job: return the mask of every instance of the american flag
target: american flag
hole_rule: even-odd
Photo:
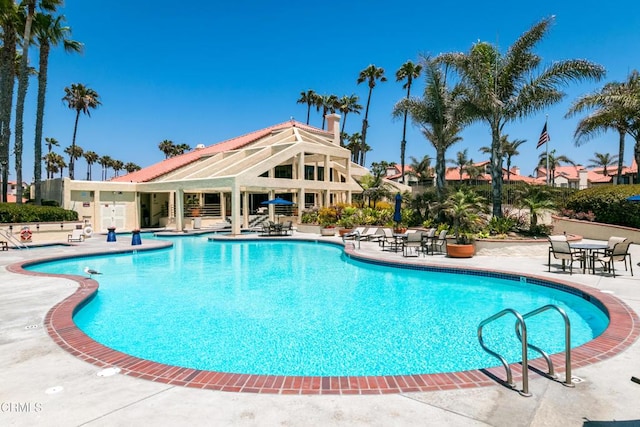
[[[550,138],[547,131],[547,124],[545,121],[545,124],[543,128],[536,148],[539,148],[549,141],[550,141]]]

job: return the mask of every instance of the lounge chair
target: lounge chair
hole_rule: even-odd
[[[0,242],[0,250],[4,251],[8,251],[8,242],[3,240],[1,241]]]
[[[83,242],[84,240],[84,231],[81,229],[74,229],[71,234],[68,235],[68,242]]]
[[[350,232],[345,234],[343,236],[342,235],[343,241],[348,240],[360,240],[365,231],[365,227],[357,227]]]
[[[382,238],[384,234],[382,230],[380,228],[374,227],[372,228],[368,228],[365,232],[361,237],[361,239],[365,237],[367,241],[378,241]]]
[[[609,241],[610,248],[605,250],[604,254],[594,254],[592,261],[593,268],[595,269],[595,262],[597,261],[602,263],[605,270],[612,272],[614,278],[616,276],[615,271],[614,262],[619,261],[623,261],[625,264],[625,271],[627,271],[627,264],[626,259],[629,258],[629,265],[631,276],[633,276],[632,263],[630,253],[627,251],[631,242],[629,239],[620,237],[611,237]]]
[[[569,262],[570,276],[572,273],[572,266],[574,261],[579,261],[581,264],[585,262],[584,252],[578,250],[572,249],[569,244],[565,235],[553,235],[548,237],[550,244],[548,255],[548,270],[550,273],[551,265],[551,257],[553,253],[554,258],[562,261],[562,270],[565,271],[566,262]]]
[[[421,250],[423,243],[422,237],[423,233],[419,231],[415,231],[417,232],[408,233],[406,239],[403,240],[402,243],[403,256],[408,257],[411,252],[413,252],[413,256],[418,256],[418,252]],[[412,247],[414,249],[411,251]]]

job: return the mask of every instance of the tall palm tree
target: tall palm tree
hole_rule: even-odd
[[[134,163],[130,162],[126,163],[125,163],[123,167],[127,172],[128,173],[132,173],[136,171],[141,170],[141,167],[138,165]]]
[[[539,156],[539,160],[538,165],[536,169],[545,169],[545,172],[550,178],[549,182],[551,183],[551,186],[555,186],[555,171],[562,163],[566,163],[574,166],[577,164],[565,155],[556,155],[556,151],[555,149],[547,153],[541,153]],[[548,171],[546,169],[548,163]]]
[[[110,168],[113,161],[113,160],[110,156],[106,155],[99,157],[98,163],[102,166],[102,170],[101,179],[104,181],[108,180],[107,179],[108,169]]]
[[[602,153],[594,152],[594,158],[589,159],[590,164],[586,167],[600,168],[600,166],[603,170],[603,175],[608,177],[608,167],[614,165],[618,160],[618,155],[612,155],[609,153]]]
[[[165,159],[167,159],[172,156],[173,153],[175,149],[175,146],[172,140],[164,140],[159,144],[158,148],[165,154]]]
[[[629,105],[629,99],[634,97],[634,83],[631,76],[627,82],[613,82],[605,84],[600,90],[583,96],[574,101],[566,116],[570,117],[586,110],[593,110],[590,114],[579,121],[574,134],[576,147],[608,130],[614,130],[618,132],[619,148],[618,159],[617,178],[614,183],[619,183],[622,172],[625,143],[625,134],[633,132],[633,120],[638,120],[638,110]],[[640,101],[636,106],[640,106]]]
[[[172,157],[183,154],[191,149],[190,145],[183,143],[175,146],[172,155]]]
[[[511,165],[512,157],[519,155],[518,147],[527,141],[523,139],[517,139],[510,141],[508,139],[508,135],[504,135],[502,151],[506,163],[507,175],[507,182],[510,183]]]
[[[407,173],[414,176],[418,179],[418,184],[423,184],[425,180],[431,176],[431,157],[428,155],[424,155],[422,159],[420,160],[410,155],[411,163],[411,170]]]
[[[345,95],[338,100],[339,110],[342,114],[342,123],[341,134],[344,133],[347,115],[350,113],[360,114],[363,106],[358,103],[359,97],[354,94],[349,96]],[[343,141],[341,138],[341,144]]]
[[[418,78],[422,70],[422,65],[416,64],[409,60],[402,65],[396,72],[396,81],[401,82],[406,79],[406,83],[403,84],[403,88],[407,90],[406,99],[410,99],[410,93],[413,80]],[[405,184],[405,161],[406,139],[407,112],[405,109],[403,117],[403,131],[400,150],[401,170],[402,175],[401,182]]]
[[[114,171],[115,178],[119,176],[119,171],[123,170],[124,168],[124,164],[122,161],[118,160],[113,160],[111,167]]]
[[[606,73],[603,67],[584,60],[566,60],[556,62],[538,72],[541,60],[532,50],[545,36],[554,18],[549,17],[534,25],[516,40],[503,56],[497,47],[487,42],[479,42],[473,45],[468,53],[447,53],[439,55],[436,59],[440,62],[451,66],[458,72],[466,89],[464,93],[464,103],[471,118],[475,121],[482,121],[489,125],[492,134],[491,151],[492,196],[493,216],[502,217],[502,164],[501,137],[504,126],[508,123],[528,116],[559,102],[565,96],[559,86],[586,79],[598,80]]]
[[[309,125],[310,117],[310,111],[312,106],[315,106],[317,94],[312,90],[310,89],[305,92],[304,91],[300,93],[300,97],[297,101],[297,103],[302,104],[307,104],[307,113],[306,124]]]
[[[50,151],[42,157],[42,161],[43,159],[45,163],[45,167],[47,174],[47,179],[49,179],[53,178],[54,168],[53,166],[55,162],[53,157],[57,155],[55,152]]]
[[[68,155],[69,157],[69,165],[74,164],[76,160],[77,160],[83,156],[84,151],[80,146],[76,145],[73,145],[69,146],[64,149],[64,153]],[[71,168],[69,168],[69,173],[71,173]]]
[[[92,165],[98,161],[99,157],[99,155],[93,151],[86,151],[82,154],[87,163],[87,180],[92,180]]]
[[[67,38],[71,33],[70,27],[62,25],[66,18],[62,15],[55,17],[49,14],[39,14],[35,15],[34,35],[40,47],[39,52],[38,90],[37,99],[34,152],[34,159],[39,159],[42,155],[42,137],[48,69],[48,64],[51,47],[62,43],[66,52],[82,52],[83,45],[79,42],[71,40]],[[34,172],[35,202],[37,205],[41,204],[41,162],[34,162]]]
[[[32,42],[31,37],[32,27],[36,10],[36,0],[24,0],[22,4],[26,9],[26,16],[22,41],[22,56],[18,76],[18,83],[16,103],[15,130],[15,142],[14,146],[15,158],[16,182],[16,203],[21,204],[23,199],[22,172],[23,138],[24,112],[24,108],[28,86],[28,80],[30,72],[28,65],[28,56],[29,48]],[[39,4],[40,8],[46,11],[54,11],[61,2],[61,0],[40,0]],[[36,158],[40,158],[41,151]]]
[[[1,185],[2,183],[0,201],[6,202],[8,193],[8,174],[10,160],[9,155],[11,115],[14,95],[15,77],[15,66],[17,39],[18,40],[17,29],[20,25],[19,12],[17,4],[10,0],[0,1],[0,22],[2,38],[2,46],[0,50],[0,151]]]
[[[351,151],[351,158],[352,162],[357,163],[358,161],[358,155],[360,147],[362,141],[360,133],[356,132],[348,137],[349,142],[346,147],[348,149]]]
[[[326,116],[328,112],[335,113],[335,109],[339,107],[338,103],[338,99],[336,95],[330,94],[332,95],[327,95],[319,96],[317,101],[320,105],[323,111],[322,116],[322,129],[326,128],[325,127]]]
[[[459,174],[459,181],[462,182],[462,178],[463,172],[467,167],[470,163],[470,161],[468,157],[468,150],[466,147],[465,149],[456,153],[456,158],[454,161],[455,166],[458,168]]]
[[[76,111],[76,115],[72,143],[72,147],[75,147],[78,123],[81,111],[82,112],[90,117],[90,110],[96,108],[101,104],[98,93],[92,89],[80,83],[71,84],[71,87],[65,87],[65,96],[61,99],[67,102],[69,108]],[[74,180],[74,163],[72,158],[69,164],[69,177]]]
[[[382,67],[377,67],[372,64],[359,73],[357,80],[357,84],[367,82],[369,88],[365,112],[365,116],[363,120],[361,135],[362,139],[362,146],[366,145],[366,139],[368,126],[368,116],[373,88],[376,86],[377,81],[386,82],[387,80],[386,76],[384,75],[385,71]]]
[[[51,152],[53,147],[55,146],[57,147],[61,146],[60,145],[56,138],[50,137],[46,137],[45,140],[46,143],[48,148],[48,153],[50,153]]]
[[[454,144],[462,139],[459,135],[464,124],[464,113],[458,100],[460,91],[459,85],[450,90],[446,83],[446,77],[443,71],[436,62],[429,58],[424,58],[423,66],[425,81],[425,88],[422,97],[406,99],[399,101],[394,108],[393,115],[398,117],[407,111],[414,124],[420,126],[422,133],[436,150],[435,170],[436,174],[436,188],[439,199],[444,197],[446,164],[445,151]]]

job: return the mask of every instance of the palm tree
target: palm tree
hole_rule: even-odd
[[[602,153],[594,152],[594,158],[589,159],[590,164],[586,166],[596,168],[602,167],[604,176],[608,176],[608,167],[614,165],[618,160],[618,155],[613,155],[613,156],[609,153]]]
[[[24,26],[24,33],[22,39],[22,54],[18,76],[18,85],[16,103],[15,130],[15,142],[14,146],[15,158],[16,182],[16,203],[21,204],[23,199],[22,174],[24,108],[28,85],[28,80],[30,72],[28,64],[28,53],[31,42],[31,35],[32,27],[36,10],[36,0],[25,0],[22,4],[26,9],[26,18]],[[61,0],[41,0],[39,3],[40,8],[47,11],[54,11],[61,2]],[[36,158],[39,159],[41,152],[39,152]]]
[[[17,36],[17,30],[20,21],[17,4],[12,1],[4,1],[0,3],[0,22],[2,38],[2,47],[0,51],[0,168],[2,168],[0,180],[2,184],[0,201],[7,202],[8,186],[9,155],[11,115],[14,94],[15,78],[15,67]]]
[[[67,165],[65,161],[63,156],[56,154],[54,158],[55,164],[55,169],[60,172],[60,177],[62,180],[64,169]]]
[[[338,103],[338,99],[336,95],[330,94],[332,95],[327,95],[319,96],[318,102],[323,110],[322,117],[322,129],[326,128],[325,127],[326,116],[328,112],[335,113],[335,109],[339,107]]]
[[[368,126],[368,116],[371,98],[373,89],[376,85],[377,81],[383,82],[388,81],[384,74],[385,70],[381,67],[377,67],[372,64],[360,72],[357,80],[357,84],[367,82],[369,89],[365,112],[365,116],[363,120],[361,136],[362,134],[362,145],[365,146]]]
[[[527,185],[524,189],[519,192],[516,201],[516,205],[529,210],[530,218],[530,226],[529,230],[531,234],[538,234],[537,220],[541,210],[546,209],[553,209],[555,205],[549,191],[548,186],[532,185]]]
[[[56,138],[50,137],[46,137],[45,140],[46,143],[48,148],[48,152],[49,154],[52,150],[52,149],[54,146],[59,147],[59,143]]]
[[[469,160],[464,169],[467,174],[469,178],[469,183],[473,180],[476,186],[478,183],[478,178],[483,175],[484,171],[484,169],[480,166],[474,164],[473,159],[469,159]]]
[[[446,164],[445,151],[454,144],[462,139],[459,135],[463,126],[463,111],[458,100],[460,89],[457,85],[451,90],[447,87],[445,74],[431,58],[424,58],[423,63],[424,74],[426,82],[424,92],[421,98],[404,99],[398,102],[394,108],[393,114],[397,117],[407,111],[414,124],[420,126],[423,134],[436,150],[436,161],[435,165],[436,179],[436,188],[439,199],[444,197]]]
[[[594,137],[608,130],[614,130],[618,132],[619,138],[619,145],[617,178],[614,184],[618,183],[622,174],[625,140],[625,135],[633,132],[633,121],[638,121],[638,108],[640,101],[634,106],[629,104],[633,99],[639,96],[637,73],[634,82],[633,72],[627,81],[622,83],[616,82],[608,83],[596,92],[582,96],[573,103],[566,116],[570,117],[586,110],[594,110],[586,117],[580,120],[576,128],[574,135],[576,147],[580,145]]]
[[[411,163],[411,170],[407,173],[414,176],[418,179],[418,184],[423,184],[425,180],[431,176],[431,157],[428,155],[426,155],[420,160],[410,155]]]
[[[102,170],[101,179],[104,181],[108,180],[107,179],[107,172],[113,161],[113,160],[110,156],[104,155],[99,158],[98,163],[102,166]]]
[[[504,158],[506,163],[507,175],[507,181],[510,185],[511,163],[512,157],[520,154],[518,150],[519,146],[526,142],[526,140],[520,139],[516,139],[512,141],[508,141],[508,135],[504,135],[504,138],[502,142],[502,150]]]
[[[306,124],[309,125],[310,117],[310,113],[311,107],[316,104],[316,99],[317,95],[314,91],[310,89],[305,92],[304,91],[300,93],[300,97],[297,101],[297,103],[302,104],[307,104],[307,115]]]
[[[54,173],[58,171],[55,167],[56,163],[56,156],[60,156],[56,153],[50,151],[42,157],[45,163],[45,167],[47,174],[47,179],[50,179],[54,177]]]
[[[170,140],[164,140],[159,144],[158,148],[165,154],[165,159],[167,159],[172,156],[173,153],[175,149],[175,147],[174,143]]]
[[[562,163],[566,163],[575,166],[575,162],[571,160],[571,159],[564,155],[556,155],[556,150],[555,149],[547,153],[540,153],[539,158],[538,167],[535,169],[546,168],[548,166],[549,170],[545,170],[545,172],[549,178],[551,179],[547,181],[551,183],[551,186],[555,186],[555,171]]]
[[[410,91],[414,79],[418,78],[422,70],[422,65],[416,64],[409,60],[402,65],[396,72],[396,81],[402,82],[400,81],[408,80],[403,84],[403,88],[407,90],[406,99],[410,99]],[[400,182],[405,183],[405,161],[406,139],[407,112],[405,109],[403,120],[403,131],[400,150],[401,168],[402,177]]]
[[[62,42],[65,52],[82,52],[82,43],[66,38],[72,32],[69,26],[63,26],[64,16],[60,16],[54,17],[48,14],[37,14],[35,17],[34,34],[40,47],[39,54],[38,91],[37,100],[35,134],[34,155],[34,159],[39,159],[42,155],[42,132],[43,126],[49,55],[51,46],[55,46]],[[35,204],[41,204],[41,162],[34,162],[35,198]]]
[[[502,168],[501,133],[506,124],[526,117],[559,102],[565,96],[559,86],[572,82],[587,79],[599,80],[606,72],[603,67],[584,60],[568,60],[555,62],[537,73],[541,60],[532,50],[545,36],[554,18],[550,17],[542,20],[520,36],[504,55],[499,52],[497,47],[485,42],[479,42],[473,45],[468,53],[446,53],[436,57],[437,61],[452,66],[459,74],[465,87],[463,102],[471,119],[488,123],[492,133],[491,151],[492,196],[493,216],[502,217]]]
[[[125,163],[123,167],[127,172],[128,173],[132,173],[136,171],[141,170],[141,167],[138,165],[134,163],[130,162],[126,163]]]
[[[68,155],[69,157],[69,173],[71,173],[71,165],[75,163],[75,159],[76,160],[82,157],[84,151],[80,146],[76,145],[73,145],[69,146],[64,149],[64,153]]]
[[[466,148],[462,151],[457,152],[455,161],[454,162],[459,171],[459,181],[462,182],[462,176],[463,172],[468,165],[469,167],[470,161],[468,157],[468,149],[466,149]]]
[[[356,132],[347,138],[349,140],[349,144],[347,144],[346,148],[350,150],[352,154],[351,155],[352,161],[357,164],[358,159],[357,157],[358,155],[361,143],[362,142],[360,133]]]
[[[72,87],[65,87],[65,95],[62,100],[67,102],[69,108],[76,111],[76,115],[72,143],[72,147],[75,147],[78,122],[81,112],[90,117],[90,109],[94,109],[101,105],[98,93],[80,83],[70,85]],[[72,158],[69,164],[69,177],[74,180],[74,163]]]
[[[87,163],[87,180],[92,180],[92,165],[97,162],[99,158],[98,154],[93,151],[84,151],[83,156]]]
[[[122,161],[118,160],[113,160],[111,167],[114,171],[115,178],[119,176],[119,171],[123,170],[124,168],[124,164]]]
[[[183,143],[177,145],[173,147],[172,157],[183,154],[188,151],[192,149],[191,148],[188,144]]]
[[[341,134],[344,133],[347,115],[350,113],[360,114],[362,107],[358,102],[360,98],[354,94],[349,96],[345,95],[338,100],[339,107],[338,107],[343,116],[342,119],[342,123]],[[341,138],[341,144],[343,141]]]

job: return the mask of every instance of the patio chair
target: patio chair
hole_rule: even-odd
[[[415,231],[417,232],[408,233],[407,238],[402,241],[402,246],[403,256],[407,257],[412,252],[415,254],[412,256],[418,256],[419,251],[422,247],[422,237],[423,233],[419,231]],[[410,250],[413,248],[413,251]]]
[[[393,233],[392,229],[388,228],[382,228],[384,234],[379,241],[380,246],[382,246],[382,251],[390,251],[397,252],[401,250],[402,240],[395,235]]]
[[[446,253],[447,236],[448,230],[449,229],[443,229],[439,234],[437,238],[438,239],[433,240],[432,245],[432,253],[435,253],[436,249],[439,253]]]
[[[632,263],[630,253],[627,251],[631,242],[628,238],[610,238],[608,242],[613,243],[613,247],[605,250],[604,254],[594,254],[594,258],[591,260],[594,265],[596,261],[601,262],[605,271],[607,270],[611,272],[614,278],[616,276],[614,262],[619,261],[623,261],[625,264],[625,271],[628,271],[626,258],[629,257],[629,267],[631,275],[633,277]]]
[[[289,220],[290,221],[285,221],[282,225],[280,232],[281,235],[289,235],[289,234],[293,235],[293,222]]]
[[[270,235],[271,227],[271,221],[263,221],[261,225],[260,231],[259,231],[261,236],[268,236]]]
[[[71,234],[68,235],[68,242],[83,242],[84,240],[84,231],[81,229],[74,229]]]
[[[548,271],[551,272],[551,256],[562,261],[562,270],[566,272],[566,262],[569,262],[570,274],[571,276],[572,272],[573,261],[579,261],[582,265],[585,261],[584,253],[582,251],[571,248],[565,235],[553,235],[548,237],[550,244],[548,255]]]
[[[421,251],[422,249],[423,253],[427,254],[431,251],[432,252],[434,242],[436,238],[435,234],[437,230],[436,228],[431,228],[425,232],[422,233],[422,246]]]

